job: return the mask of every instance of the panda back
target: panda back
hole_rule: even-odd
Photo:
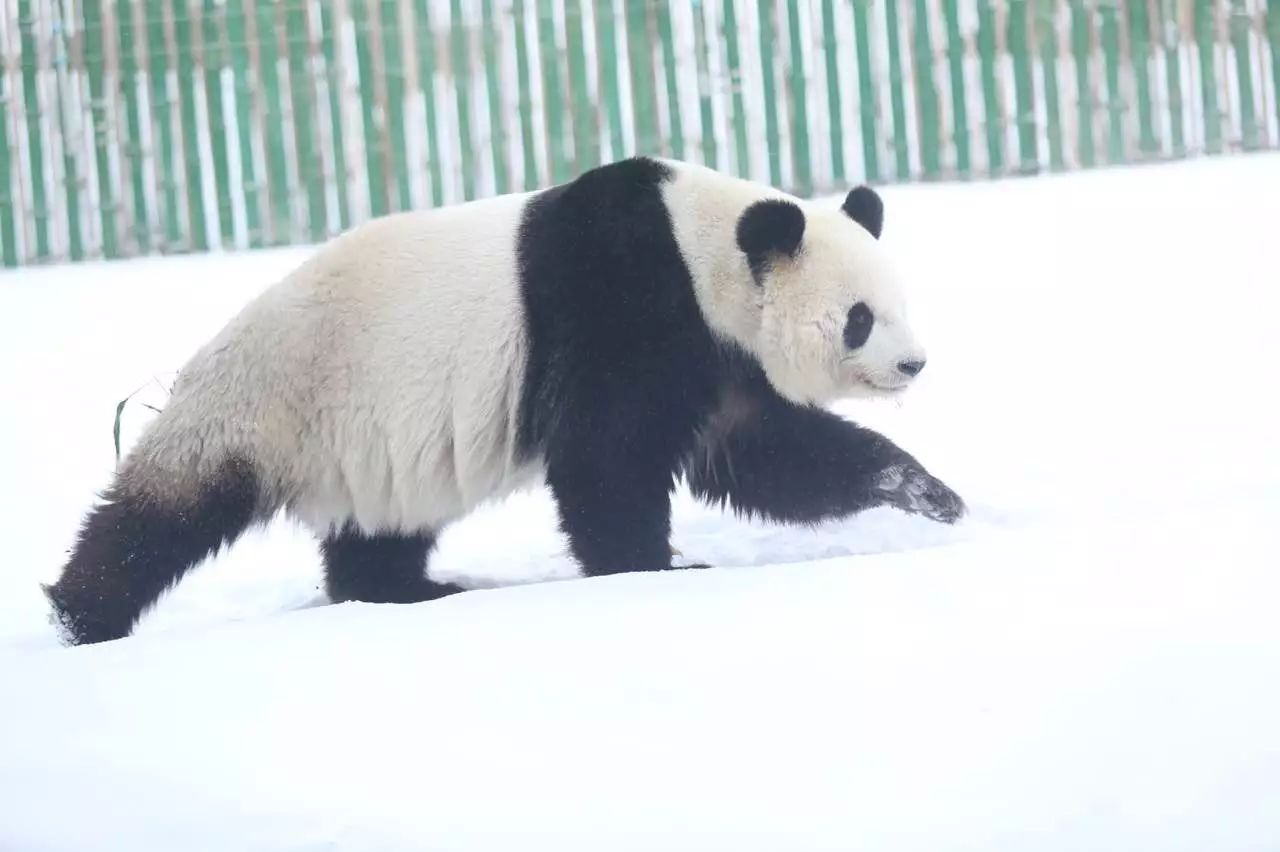
[[[352,519],[367,531],[435,529],[487,498],[535,479],[538,472],[516,457],[517,415],[527,347],[516,265],[516,238],[528,194],[486,200],[435,211],[398,214],[369,222],[334,240],[248,306],[184,367],[170,403],[151,431],[145,451],[157,478],[194,466],[210,469],[229,453],[250,457],[276,501],[288,504],[296,516],[320,530]]]

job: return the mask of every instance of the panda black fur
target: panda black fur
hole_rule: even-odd
[[[338,238],[244,309],[183,368],[169,403],[125,459],[102,503],[88,514],[61,578],[46,590],[68,642],[83,643],[125,637],[143,611],[194,565],[283,507],[318,531],[331,600],[419,602],[461,590],[427,578],[425,564],[440,530],[487,499],[545,480],[558,504],[563,529],[584,575],[670,569],[670,493],[683,475],[696,495],[742,514],[808,524],[885,504],[951,523],[965,512],[961,499],[889,440],[823,410],[820,404],[844,395],[897,393],[919,372],[925,358],[908,330],[901,290],[877,244],[883,213],[879,197],[866,186],[851,191],[841,209],[819,207],[769,188],[683,163],[637,158],[598,168],[553,189],[375,220]]]

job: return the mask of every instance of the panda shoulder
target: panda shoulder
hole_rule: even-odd
[[[671,211],[687,214],[694,210],[700,218],[729,219],[736,221],[737,216],[756,201],[777,200],[789,201],[803,207],[803,202],[787,193],[766,184],[728,174],[705,165],[676,160],[662,159],[658,160],[669,171],[669,179],[664,190],[664,198]]]

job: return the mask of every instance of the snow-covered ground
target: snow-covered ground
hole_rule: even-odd
[[[955,529],[881,510],[815,531],[747,524],[679,499],[673,543],[712,571],[538,583],[573,576],[545,493],[525,494],[482,512],[447,532],[432,571],[483,589],[419,606],[320,605],[318,560],[310,537],[282,521],[192,574],[127,640],[74,650],[55,645],[36,585],[55,576],[80,516],[113,467],[111,427],[116,401],[156,376],[162,381],[249,296],[296,263],[304,251],[91,265],[0,274],[0,525],[6,550],[0,569],[0,850],[237,850],[592,850],[876,850],[1206,850],[1280,850],[1280,254],[1280,157],[1271,155],[1001,183],[887,189],[887,235],[913,282],[913,313],[931,360],[916,389],[899,403],[864,403],[841,410],[891,435],[967,498],[973,515]],[[125,413],[126,444],[150,413],[133,403]],[[164,402],[154,382],[136,400]]]

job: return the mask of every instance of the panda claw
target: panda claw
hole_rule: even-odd
[[[905,512],[921,515],[939,523],[954,524],[967,513],[963,499],[943,482],[919,467],[903,465],[893,465],[883,471],[877,483],[878,490],[885,493],[885,502]]]

